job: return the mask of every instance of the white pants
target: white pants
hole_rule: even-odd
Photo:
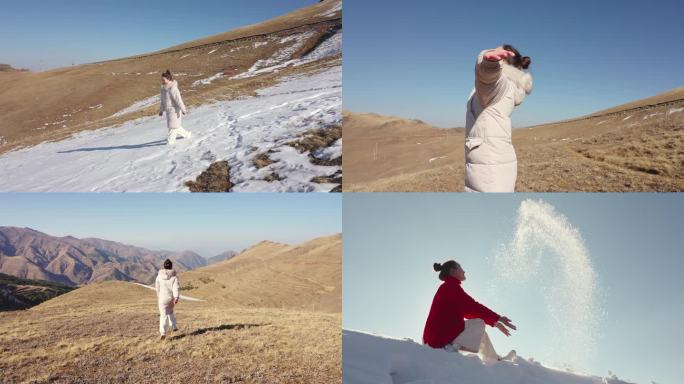
[[[191,136],[191,132],[185,130],[182,126],[178,128],[173,128],[168,130],[167,143],[172,146],[175,142],[178,135],[179,135],[184,138],[187,138]]]
[[[159,328],[161,335],[165,335],[167,327],[168,325],[172,330],[177,329],[176,320],[175,316],[173,312],[174,306],[173,301],[167,303],[161,302],[159,303],[160,319],[160,328]]]
[[[456,351],[460,349],[470,352],[478,353],[483,361],[498,361],[499,357],[494,348],[485,330],[486,325],[484,320],[478,318],[476,319],[465,320],[465,329],[455,338],[451,344]]]

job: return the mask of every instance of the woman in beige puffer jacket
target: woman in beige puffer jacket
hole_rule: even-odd
[[[471,94],[467,103],[465,135],[465,192],[514,192],[517,176],[517,158],[512,143],[512,125],[510,115],[532,90],[532,76],[522,70],[528,68],[531,62],[530,57],[522,57],[516,49],[508,44],[494,49],[482,51],[478,56],[475,73],[475,88]]]
[[[158,298],[158,306],[160,314],[160,329],[161,339],[165,338],[167,328],[170,326],[172,331],[177,331],[177,326],[174,309],[179,300],[179,281],[175,270],[172,269],[172,262],[167,259],[163,265],[164,268],[159,271],[155,281],[155,287]]]
[[[171,72],[167,69],[161,76],[162,85],[160,91],[160,107],[159,116],[162,116],[165,111],[166,115],[168,132],[167,143],[173,145],[178,135],[184,138],[190,138],[192,133],[184,129],[181,124],[181,119],[182,115],[186,115],[187,111],[178,88],[178,83],[173,78]]]

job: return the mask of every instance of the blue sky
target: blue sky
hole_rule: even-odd
[[[535,87],[531,95],[513,115],[514,128],[582,115],[684,86],[684,50],[679,49],[684,43],[684,25],[681,21],[684,3],[672,0],[638,1],[540,1],[445,1],[347,0],[344,4],[344,108],[351,111],[379,113],[419,119],[443,127],[463,126],[466,100],[473,87],[475,58],[480,51],[506,43],[512,44],[533,60],[530,69],[534,78]]]
[[[534,357],[542,362],[565,361],[565,357],[549,352],[549,335],[541,329],[537,332],[542,304],[529,299],[541,289],[529,282],[529,298],[505,292],[492,292],[488,288],[495,277],[489,261],[513,235],[517,210],[524,198],[540,199],[554,206],[581,234],[597,274],[603,303],[604,318],[596,356],[585,369],[590,373],[605,376],[610,369],[621,378],[646,383],[674,383],[680,380],[680,350],[684,340],[684,331],[677,323],[684,315],[683,281],[684,260],[681,256],[684,198],[679,194],[507,194],[501,195],[356,193],[344,195],[343,327],[419,341],[433,296],[440,283],[431,263],[454,259],[460,262],[466,271],[465,290],[482,303],[513,319],[520,330],[509,339],[491,328],[489,333],[500,354],[514,348],[524,357]],[[573,327],[572,320],[568,319],[568,327]]]
[[[123,0],[84,0],[40,1],[36,0],[14,1],[0,0],[0,51],[2,55],[0,62],[10,64],[18,68],[41,70],[103,60],[128,56],[157,50],[203,37],[228,31],[238,27],[263,21],[316,3],[316,0],[233,0],[229,1],[215,0],[182,1],[176,0],[147,0],[143,1]]]
[[[154,249],[180,250],[189,249],[208,257],[227,250],[241,250],[262,240],[290,243],[297,243],[317,237],[341,232],[341,198],[339,194],[289,194],[267,193],[227,194],[185,194],[181,193],[163,194],[113,194],[105,193],[59,194],[47,193],[25,194],[3,193],[0,197],[0,226],[29,227],[55,236],[96,237]]]

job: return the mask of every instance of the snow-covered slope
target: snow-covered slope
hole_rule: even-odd
[[[341,123],[341,66],[337,65],[317,73],[302,74],[283,78],[279,84],[258,91],[256,97],[205,104],[189,110],[189,114],[183,118],[183,126],[194,134],[191,139],[179,139],[173,147],[166,146],[165,139],[167,132],[165,119],[154,116],[129,121],[119,126],[80,133],[62,141],[45,143],[0,155],[0,191],[187,191],[186,181],[193,180],[213,162],[227,159],[234,191],[330,191],[337,184],[318,184],[310,180],[317,176],[330,176],[339,171],[341,167],[313,165],[307,152],[301,153],[287,144],[304,132]],[[269,157],[276,162],[261,168],[254,167],[253,161],[255,156],[270,151]],[[265,181],[264,178],[273,173],[279,174],[281,180]],[[332,154],[338,153],[333,147]]]
[[[343,330],[343,380],[345,384],[369,383],[386,384],[426,383],[441,384],[453,383],[464,384],[628,384],[614,376],[604,378],[579,374],[545,367],[537,362],[519,357],[512,362],[483,363],[476,355],[464,355],[431,348],[408,340],[391,339],[355,331]]]

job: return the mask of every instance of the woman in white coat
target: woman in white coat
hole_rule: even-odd
[[[173,145],[178,135],[184,138],[190,138],[192,133],[184,129],[181,124],[181,116],[188,114],[179,90],[177,81],[173,80],[171,72],[167,69],[161,76],[160,103],[159,117],[166,113],[168,133],[167,142],[169,145]]]
[[[467,102],[465,138],[465,192],[514,192],[517,175],[517,160],[511,137],[511,115],[516,106],[520,105],[532,89],[532,76],[523,70],[527,69],[532,61],[528,56],[522,57],[516,49],[508,44],[494,49],[482,51],[478,56],[475,71],[475,87]]]
[[[167,326],[173,331],[177,331],[176,319],[174,313],[174,308],[179,300],[179,281],[175,270],[172,269],[172,262],[167,259],[163,265],[163,269],[159,270],[155,283],[155,287],[158,297],[158,304],[160,315],[160,327],[161,339],[165,338]]]

